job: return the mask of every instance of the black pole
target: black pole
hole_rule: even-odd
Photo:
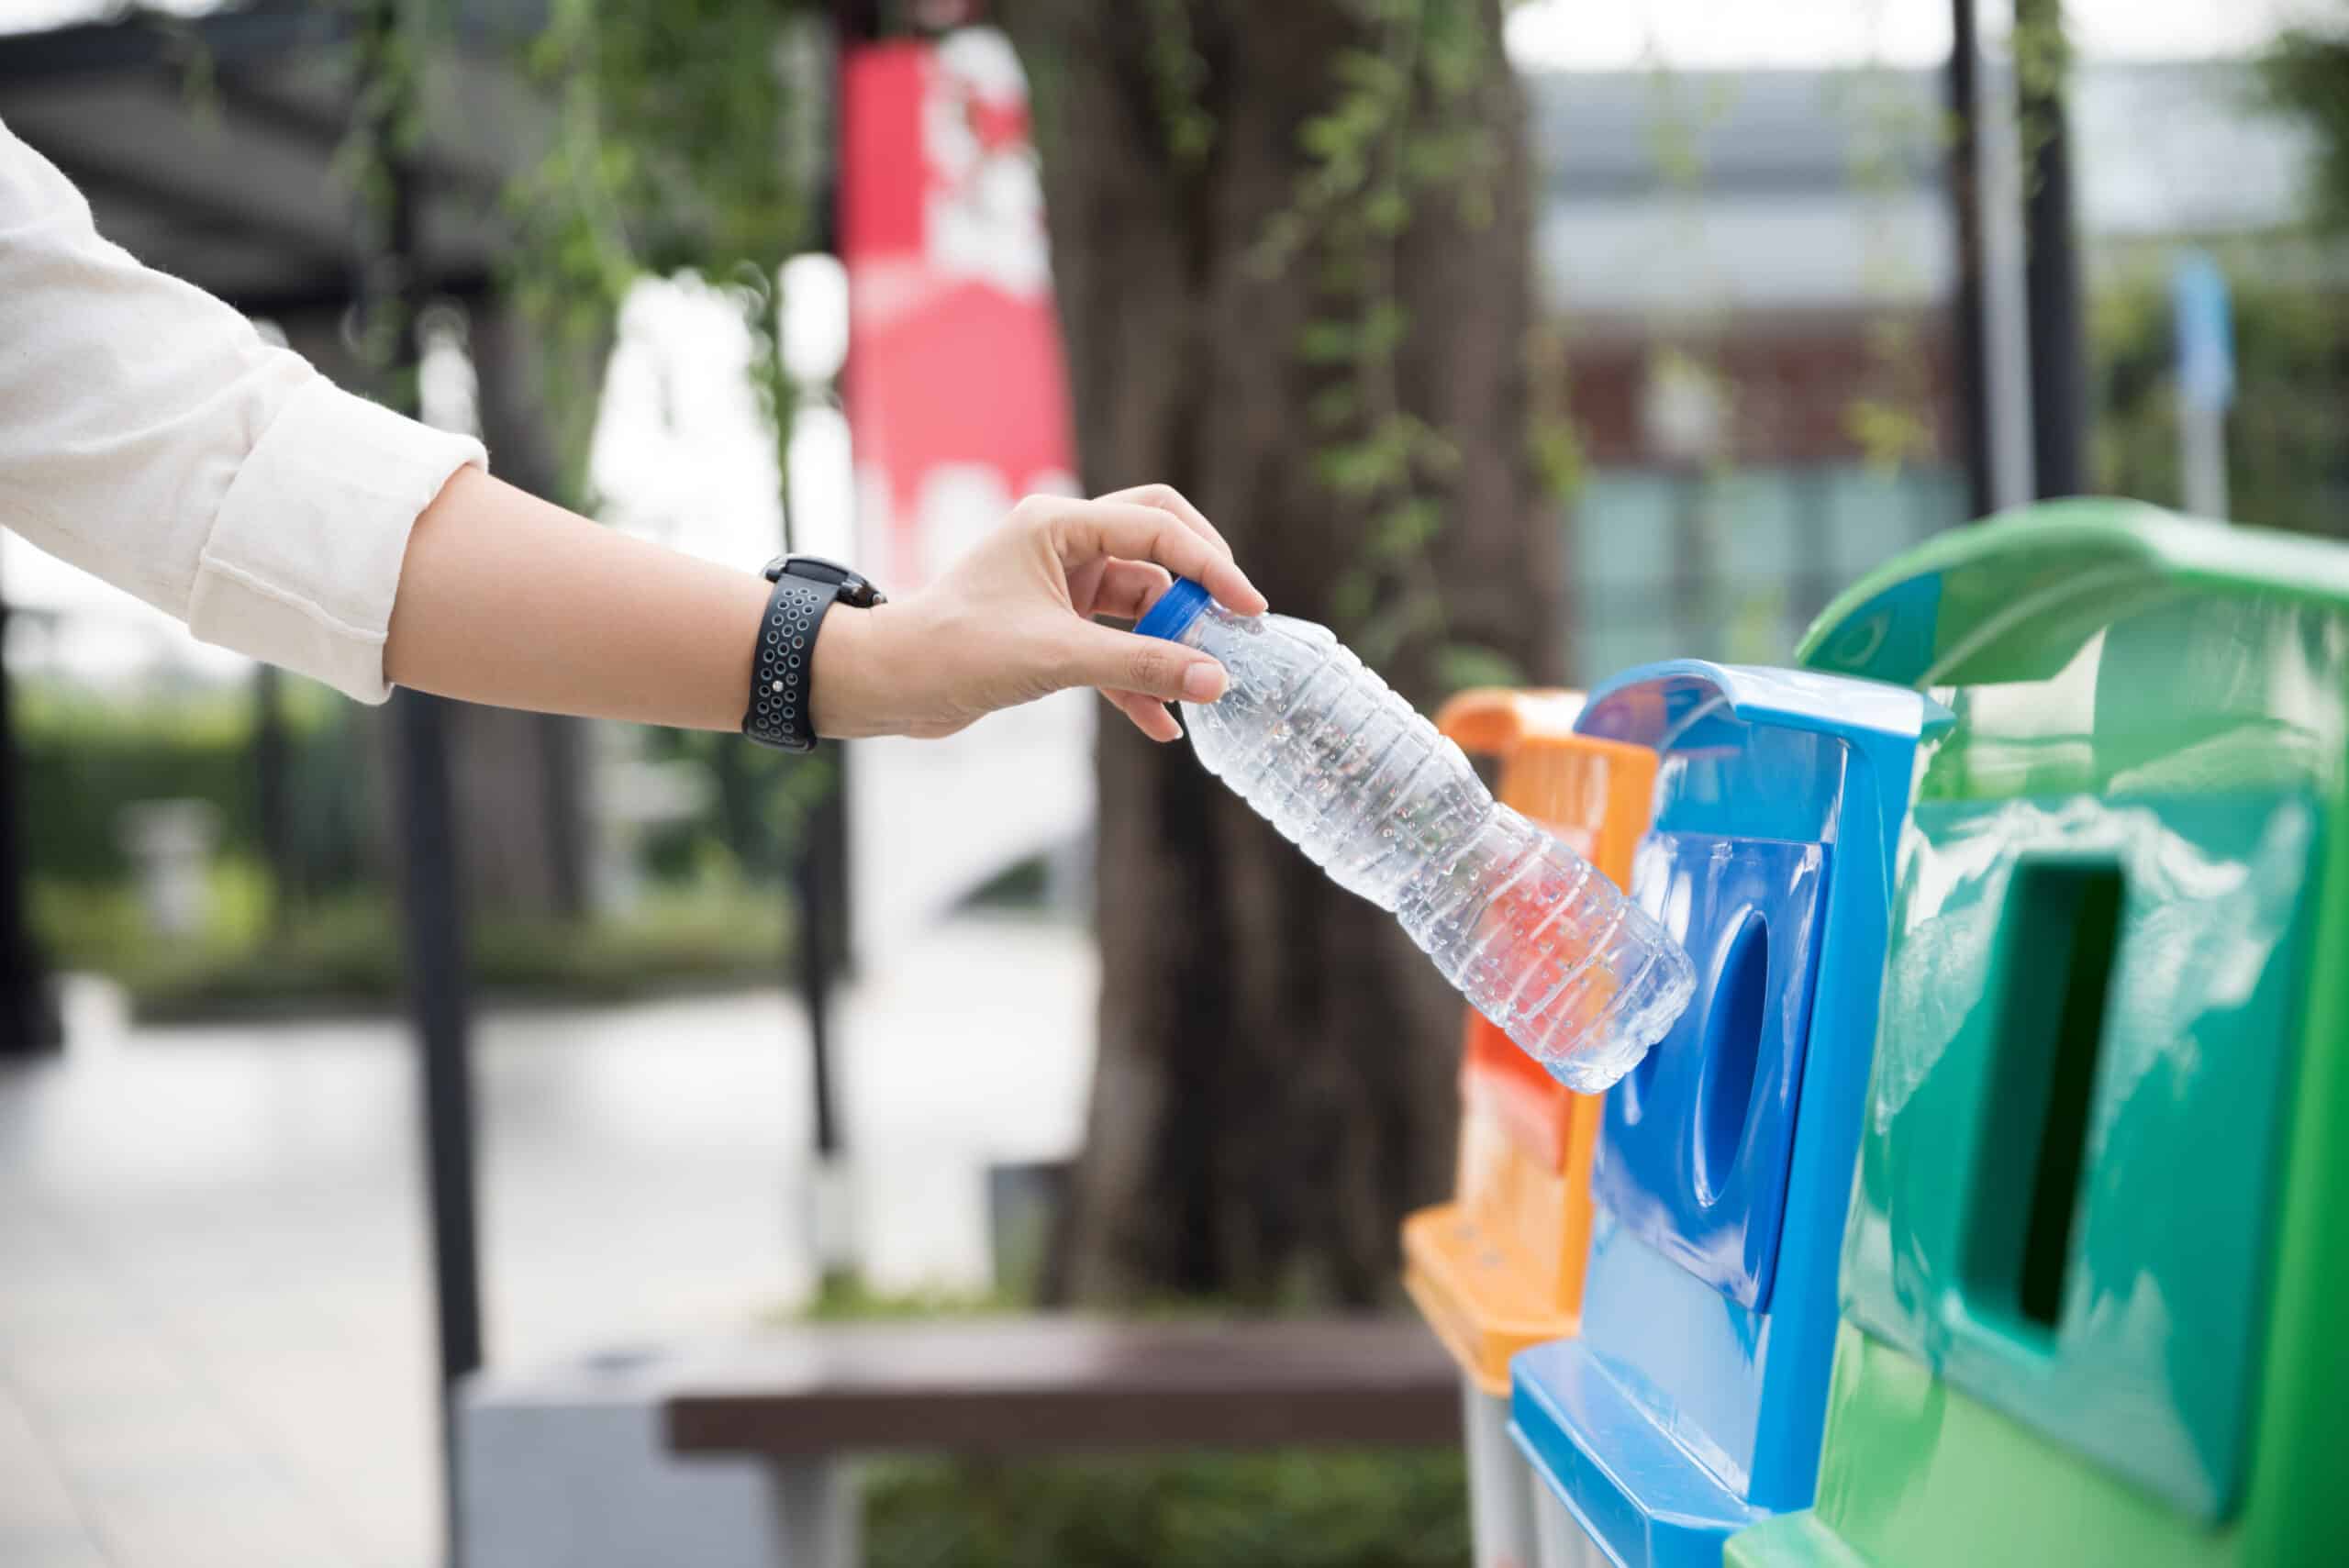
[[[1990,469],[1987,347],[1977,108],[1979,61],[1975,0],[1953,0],[1953,46],[1946,80],[1949,117],[1947,178],[1952,203],[1956,268],[1953,316],[1954,369],[1958,443],[1968,485],[1969,517],[1987,516],[1995,506]]]
[[[796,963],[809,1031],[815,1152],[820,1164],[829,1165],[842,1149],[831,1056],[830,1012],[836,938],[830,928],[837,918],[828,872],[828,843],[834,843],[846,817],[841,803],[846,779],[837,748],[829,759],[809,765],[829,766],[829,773],[820,798],[803,820],[796,861],[796,890],[799,915],[796,934]]]
[[[482,1364],[468,1020],[468,989],[446,745],[444,700],[404,690],[395,698],[400,816],[406,862],[403,916],[409,1009],[419,1044],[445,1466],[451,1562],[456,1562],[455,1420],[457,1386]]]
[[[799,985],[808,1018],[814,1147],[819,1184],[830,1182],[844,1147],[831,1051],[831,995],[833,980],[845,970],[848,954],[849,893],[846,865],[848,759],[844,748],[835,746],[826,760],[830,772],[818,800],[801,824],[801,840],[794,859],[797,906],[796,955]],[[814,249],[836,252],[841,86],[840,70],[848,49],[879,36],[877,6],[845,0],[835,6],[832,101],[836,110],[829,128],[835,153],[823,171],[812,206],[816,233],[811,238]],[[796,548],[795,521],[789,501],[786,456],[783,512],[786,551]],[[818,1264],[829,1273],[841,1260],[823,1255]],[[841,1195],[827,1189],[820,1201],[836,1203]],[[818,1236],[819,1247],[837,1238]]]
[[[61,1041],[61,1023],[48,988],[45,969],[26,913],[27,864],[23,851],[20,792],[20,759],[12,723],[12,680],[0,662],[0,1059],[29,1056],[55,1049]],[[10,608],[0,598],[0,649],[5,649]]]
[[[2065,98],[2069,69],[2060,0],[2016,0],[2018,97],[2026,171],[2024,215],[2035,491],[2041,499],[2079,495],[2087,489],[2085,447],[2087,399],[2080,282]]]
[[[457,1387],[482,1362],[468,1030],[467,979],[453,810],[448,771],[443,700],[404,689],[395,698],[397,811],[404,858],[403,919],[408,1005],[419,1048],[440,1374],[448,1563],[460,1560],[455,1426]],[[373,340],[387,344],[386,399],[411,415],[417,411],[421,279],[418,226],[421,180],[403,147],[401,131],[417,110],[413,51],[401,46],[401,0],[373,0],[362,31],[359,106],[361,141],[383,177],[374,206],[375,228],[362,250],[361,295]]]

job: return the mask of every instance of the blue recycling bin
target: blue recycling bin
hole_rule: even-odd
[[[1522,1352],[1512,1362],[1512,1434],[1543,1484],[1547,1503],[1625,1568],[1719,1563],[1728,1537],[1761,1518],[1811,1503],[1837,1320],[1836,1276],[1876,1028],[1898,843],[1918,743],[1952,721],[1929,696],[1887,684],[1802,672],[1680,661],[1632,669],[1594,692],[1576,728],[1659,753],[1653,826],[1634,878],[1642,901],[1691,951],[1699,990],[1674,1030],[1608,1095],[1593,1173],[1594,1217],[1580,1337]]]

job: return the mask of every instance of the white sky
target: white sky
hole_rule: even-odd
[[[1512,55],[1522,67],[1610,71],[1664,64],[1685,68],[1798,67],[1866,61],[1921,66],[1945,60],[1950,44],[1949,0],[1620,0],[1609,6],[1585,0],[1526,0],[1508,18],[1508,39]],[[2320,0],[2065,0],[2064,10],[2075,42],[2085,54],[2106,59],[2195,59],[2243,54],[2256,49],[2288,21],[2310,16],[2339,17],[2340,11]],[[2012,7],[2004,0],[1978,0],[1985,36],[2002,36]]]
[[[0,0],[0,33],[41,30],[118,15],[133,8],[122,0]],[[219,8],[218,0],[149,0],[138,8],[183,15],[199,14]]]
[[[1511,48],[1521,62],[1573,69],[1615,69],[1656,63],[1698,66],[1808,65],[1873,59],[1897,63],[1926,63],[1945,55],[1949,33],[1948,0],[1619,0],[1605,6],[1587,0],[1525,0],[1508,23]],[[2297,15],[2340,13],[2319,0],[2068,0],[2065,8],[2083,49],[2101,58],[2200,58],[2245,52],[2274,33],[2280,21]],[[83,21],[128,9],[122,0],[0,0],[0,32],[32,30]],[[218,0],[145,0],[148,8],[190,15],[217,8]],[[2001,0],[1981,0],[1987,27],[2003,7]]]

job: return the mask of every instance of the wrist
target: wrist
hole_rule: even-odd
[[[873,665],[872,646],[885,605],[863,608],[836,604],[822,618],[813,651],[809,717],[818,738],[830,740],[860,738],[875,734],[868,675]]]

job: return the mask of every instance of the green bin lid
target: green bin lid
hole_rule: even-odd
[[[2166,599],[2195,596],[2284,598],[2321,611],[2349,611],[2349,547],[2268,530],[2190,520],[2143,503],[2111,499],[2078,499],[2039,504],[1942,534],[1877,569],[1834,600],[1813,624],[1798,648],[1798,662],[1810,668],[1920,688],[2051,679],[2066,666],[2088,637]]]

